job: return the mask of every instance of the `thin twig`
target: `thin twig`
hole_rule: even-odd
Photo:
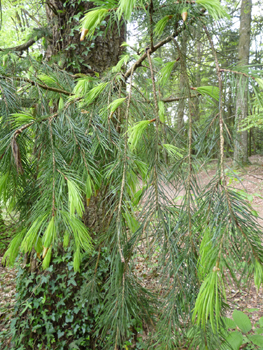
[[[243,72],[236,71],[228,69],[222,69],[222,68],[218,71],[223,72],[230,72],[232,73],[239,74],[252,79],[255,80],[255,77],[254,77]]]
[[[126,174],[127,160],[128,140],[128,132],[127,134],[128,127],[128,123],[129,109],[131,101],[132,90],[132,86],[133,70],[130,77],[130,88],[128,96],[126,111],[125,116],[125,130],[126,128],[124,135],[125,139],[124,158],[124,163],[122,181],[118,208],[117,221],[117,231],[118,247],[121,260],[122,263],[126,263],[122,252],[120,240],[121,222],[121,214],[122,202],[124,190],[124,188],[126,180]]]
[[[53,170],[53,176],[52,193],[52,215],[54,218],[55,214],[55,156],[54,149],[53,136],[51,124],[51,120],[49,120],[49,126],[50,134],[51,144],[52,152]]]
[[[157,96],[156,90],[154,73],[149,49],[146,49],[146,55],[147,53],[150,68],[153,90],[154,101],[155,109],[154,108],[155,114],[155,118],[150,121],[156,121],[156,129],[155,134],[156,132],[155,143],[156,148],[155,152],[154,171],[154,184],[155,190],[156,204],[156,208],[157,210],[159,204],[158,191],[158,175],[157,168],[158,162],[159,134],[159,121],[160,123],[159,116],[159,112]]]
[[[186,84],[189,101],[189,117],[188,144],[188,174],[186,192],[187,199],[188,222],[188,231],[190,239],[193,252],[196,253],[196,249],[194,243],[192,233],[192,224],[191,201],[191,188],[192,166],[192,104],[190,101],[191,91],[188,77],[187,72],[185,60],[183,56],[182,52],[176,40],[173,37],[173,42],[174,42],[180,57],[180,60],[182,69],[182,73],[186,81]]]
[[[154,11],[153,2],[152,0],[150,2],[149,10],[150,22],[150,45],[152,51],[153,49],[153,24],[153,20],[152,16]]]
[[[158,43],[149,50],[146,50],[151,54],[156,51],[161,47],[165,45],[166,43],[170,42],[176,37],[184,30],[186,29],[186,26],[183,26],[178,29],[177,28],[179,24],[178,25],[178,21],[176,25],[176,30],[172,35],[167,37]],[[147,58],[147,52],[145,52],[126,72],[123,77],[126,81],[130,75],[132,71],[136,71],[137,68],[141,66],[142,62]],[[198,17],[193,17],[188,21],[188,25],[193,23],[197,18]],[[200,16],[202,16],[206,10],[201,8],[200,13],[201,11]]]
[[[219,117],[220,137],[220,177],[224,184],[225,187],[226,183],[226,180],[224,172],[224,143],[223,126],[224,122],[223,121],[223,112],[222,95],[222,91],[223,89],[221,72],[218,60],[216,51],[211,37],[206,26],[205,25],[203,26],[210,44],[212,52],[214,57],[216,68],[218,78],[219,94]]]
[[[72,96],[75,95],[67,91],[61,89],[50,87],[45,84],[45,85],[29,79],[24,77],[20,77],[6,76],[1,75],[0,78],[5,79],[7,79],[21,81],[27,82],[34,86],[38,86],[46,90],[52,91],[54,92],[61,93],[68,96]]]

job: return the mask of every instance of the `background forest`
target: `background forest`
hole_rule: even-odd
[[[263,101],[262,40],[263,6],[261,1],[195,0],[97,0],[92,2],[76,0],[1,0],[0,66],[0,252],[4,269],[15,266],[16,300],[10,313],[0,312],[0,349],[102,349],[263,349],[263,316],[253,323],[245,313],[237,309],[229,316],[229,291],[234,286],[240,291],[250,283],[258,294],[263,281],[263,253],[261,217],[251,203],[251,196],[242,185],[242,173],[250,164],[249,156],[263,154]]]

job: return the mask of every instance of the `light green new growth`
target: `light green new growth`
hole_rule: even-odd
[[[79,246],[78,246],[75,251],[74,255],[73,264],[74,270],[75,272],[79,272],[80,271],[81,255]]]
[[[49,267],[51,259],[52,253],[52,247],[49,247],[49,248],[42,263],[42,266],[43,270],[47,269]]]
[[[0,177],[0,196],[1,200],[3,198],[5,202],[5,199],[7,192],[6,193],[7,190],[9,175],[8,173],[5,174]]]
[[[201,86],[203,87],[198,87],[194,89],[199,92],[199,93],[203,95],[207,95],[219,101],[219,88],[214,86]]]
[[[216,20],[225,17],[229,19],[230,17],[227,13],[225,9],[221,4],[219,0],[196,0],[196,3],[200,5],[205,8],[212,17]]]
[[[110,109],[110,119],[112,115],[116,110],[126,99],[127,98],[120,98],[115,100],[109,104],[108,109]]]
[[[24,229],[16,235],[10,243],[7,250],[4,255],[2,259],[2,263],[3,265],[5,264],[11,267],[13,266],[16,258],[19,252],[20,246],[26,232],[26,229]]]
[[[95,30],[100,24],[107,15],[109,10],[104,8],[100,8],[100,9],[93,10],[87,13],[81,21],[81,28],[84,29],[88,30],[87,37],[90,37],[90,39],[93,35]]]
[[[69,245],[70,239],[70,235],[68,231],[66,231],[64,235],[63,244],[64,249],[68,247]]]
[[[92,196],[94,187],[95,187],[90,175],[90,174],[87,175],[86,186],[86,196],[88,199],[92,197],[90,196]]]
[[[174,15],[168,15],[166,16],[157,22],[157,23],[155,27],[154,32],[157,37],[161,36],[161,34],[162,34],[167,23],[173,16]]]
[[[76,246],[78,246],[84,250],[84,251],[89,252],[92,250],[92,240],[88,232],[88,230],[86,226],[78,218],[69,216],[67,212],[63,212],[62,214],[67,226],[67,229],[73,233],[74,238]]]
[[[261,263],[257,260],[255,260],[254,269],[254,282],[258,293],[260,287],[263,282],[263,267]]]
[[[86,104],[90,104],[101,94],[108,84],[109,83],[101,83],[89,91],[85,97],[84,97]]]
[[[163,101],[159,101],[158,104],[159,117],[160,121],[164,123],[165,121],[165,108],[164,103]]]
[[[200,245],[199,257],[198,262],[198,276],[200,281],[204,281],[205,277],[211,270],[216,263],[216,261],[218,257],[219,250],[219,246],[218,245],[216,246],[212,244],[212,240],[213,234],[210,229],[209,227],[204,227],[203,230],[204,234]]]
[[[171,74],[173,69],[176,62],[177,61],[172,61],[168,63],[159,71],[158,76],[158,83],[163,86],[165,85],[169,78]]]
[[[213,332],[216,332],[216,329],[218,329],[220,317],[220,313],[222,308],[222,297],[226,298],[224,288],[223,282],[221,278],[221,274],[218,268],[214,267],[213,269],[206,277],[200,288],[196,301],[192,318],[193,322],[198,323],[196,324],[205,328],[208,320],[210,322]]]
[[[86,77],[79,79],[73,91],[76,96],[74,97],[81,97],[88,93],[91,89],[91,81],[90,77]]]
[[[130,145],[131,150],[134,150],[136,147],[138,143],[141,138],[143,133],[147,127],[151,122],[150,120],[146,120],[138,122],[133,126],[134,127],[129,128],[128,133],[129,133],[129,137],[128,141]]]
[[[40,82],[42,82],[49,86],[57,86],[58,84],[55,79],[47,75],[43,74],[42,75],[38,75],[38,79],[42,81]]]
[[[41,216],[35,220],[26,234],[21,244],[21,250],[25,252],[30,252],[32,249],[34,245],[39,234],[39,231],[41,227],[46,219],[48,215],[49,214],[46,214],[41,217]]]
[[[77,184],[72,181],[68,180],[67,179],[68,189],[68,198],[70,213],[71,217],[75,215],[75,211],[81,218],[82,216],[84,211],[84,207],[80,190]]]
[[[255,80],[258,84],[261,89],[263,89],[263,79],[259,78],[255,78]]]
[[[162,144],[163,147],[167,150],[171,157],[172,156],[174,158],[179,159],[177,158],[181,158],[184,156],[179,152],[179,148],[176,147],[176,146],[169,144]]]
[[[126,20],[129,20],[131,16],[132,12],[137,0],[119,0],[119,4],[117,12],[118,18],[121,19],[122,15],[123,15]]]
[[[44,233],[42,240],[43,244],[45,248],[49,248],[54,242],[57,234],[55,224],[54,216],[53,215]]]
[[[12,115],[11,113],[10,119],[13,123],[15,127],[18,127],[25,124],[29,123],[35,119],[32,114],[26,113],[13,113]]]
[[[62,97],[60,97],[59,100],[58,109],[61,110],[64,108],[64,101]]]
[[[122,57],[119,61],[116,66],[112,67],[112,72],[115,73],[119,72],[121,69],[123,64],[127,64],[128,61],[130,57],[131,56],[127,54],[123,56]]]
[[[140,223],[136,219],[130,212],[126,211],[127,212],[123,213],[123,217],[124,217],[129,228],[132,233],[134,233],[139,229],[140,225]]]

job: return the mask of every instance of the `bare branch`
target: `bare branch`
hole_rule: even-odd
[[[42,36],[41,34],[41,36],[36,39],[38,40],[32,39],[29,40],[25,43],[14,47],[2,49],[0,47],[0,51],[24,51],[28,49],[30,47],[41,38],[44,36],[44,32]]]
[[[136,71],[137,68],[141,66],[143,61],[147,58],[147,51],[148,51],[150,55],[154,52],[158,50],[159,48],[163,46],[167,43],[171,41],[176,37],[184,30],[186,29],[186,26],[183,26],[178,29],[170,36],[167,37],[148,50],[146,49],[145,53],[128,69],[124,75],[124,79],[127,80],[131,74],[132,71]],[[196,17],[192,17],[188,22],[187,25],[192,24],[196,19]],[[204,9],[201,10],[201,15],[203,15],[206,10]],[[177,23],[177,27],[179,25],[178,21]]]
[[[188,96],[184,96],[180,97],[175,97],[165,98],[160,101],[164,101],[162,102],[166,103],[178,101],[182,99],[186,99],[190,97]],[[195,98],[199,96],[200,95],[202,94],[199,93],[195,95],[191,95],[190,98]]]
[[[230,72],[235,74],[239,74],[252,79],[255,80],[255,77],[254,77],[243,72],[231,70],[229,69],[222,69],[221,67],[220,72]]]
[[[40,87],[46,90],[52,91],[55,92],[64,94],[68,96],[70,96],[75,95],[67,91],[61,89],[55,88],[39,83],[35,81],[33,81],[27,78],[6,76],[0,76],[0,78],[5,79],[11,79],[20,81],[24,81],[29,83],[34,86],[35,85]]]

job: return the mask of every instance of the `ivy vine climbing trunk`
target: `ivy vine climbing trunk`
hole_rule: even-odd
[[[46,9],[47,19],[52,27],[52,40],[51,38],[45,55],[48,60],[59,62],[60,67],[66,70],[76,73],[91,74],[97,73],[102,74],[109,68],[117,64],[123,51],[122,43],[124,42],[126,34],[125,22],[120,26],[112,24],[110,29],[106,31],[107,19],[95,33],[94,37],[90,42],[87,38],[83,41],[80,41],[80,20],[86,12],[92,9],[96,6],[93,2],[83,1],[71,1],[49,0],[46,5]],[[86,226],[93,232],[98,232],[105,229],[106,222],[104,217],[105,211],[103,204],[103,196],[102,191],[96,197],[92,197],[88,206],[85,204],[85,213],[83,219]]]
[[[237,98],[236,102],[235,123],[235,128],[236,132],[234,150],[234,161],[236,165],[244,164],[248,162],[248,131],[240,131],[242,128],[242,124],[243,120],[247,117],[248,113],[248,81],[246,77],[241,75],[237,77]],[[249,62],[250,34],[251,34],[251,22],[252,0],[242,0],[241,8],[240,31],[238,53],[239,65],[246,66]]]
[[[74,1],[49,0],[46,5],[46,12],[48,22],[52,28],[52,39],[50,39],[46,53],[46,58],[59,62],[60,67],[75,73],[84,73],[84,74],[96,72],[102,73],[108,68],[117,64],[123,49],[121,45],[125,39],[125,23],[120,28],[116,25],[112,26],[110,30],[106,30],[106,20],[96,33],[92,41],[85,40],[81,43],[80,38],[79,21],[87,11],[95,7],[92,2],[82,1]]]

